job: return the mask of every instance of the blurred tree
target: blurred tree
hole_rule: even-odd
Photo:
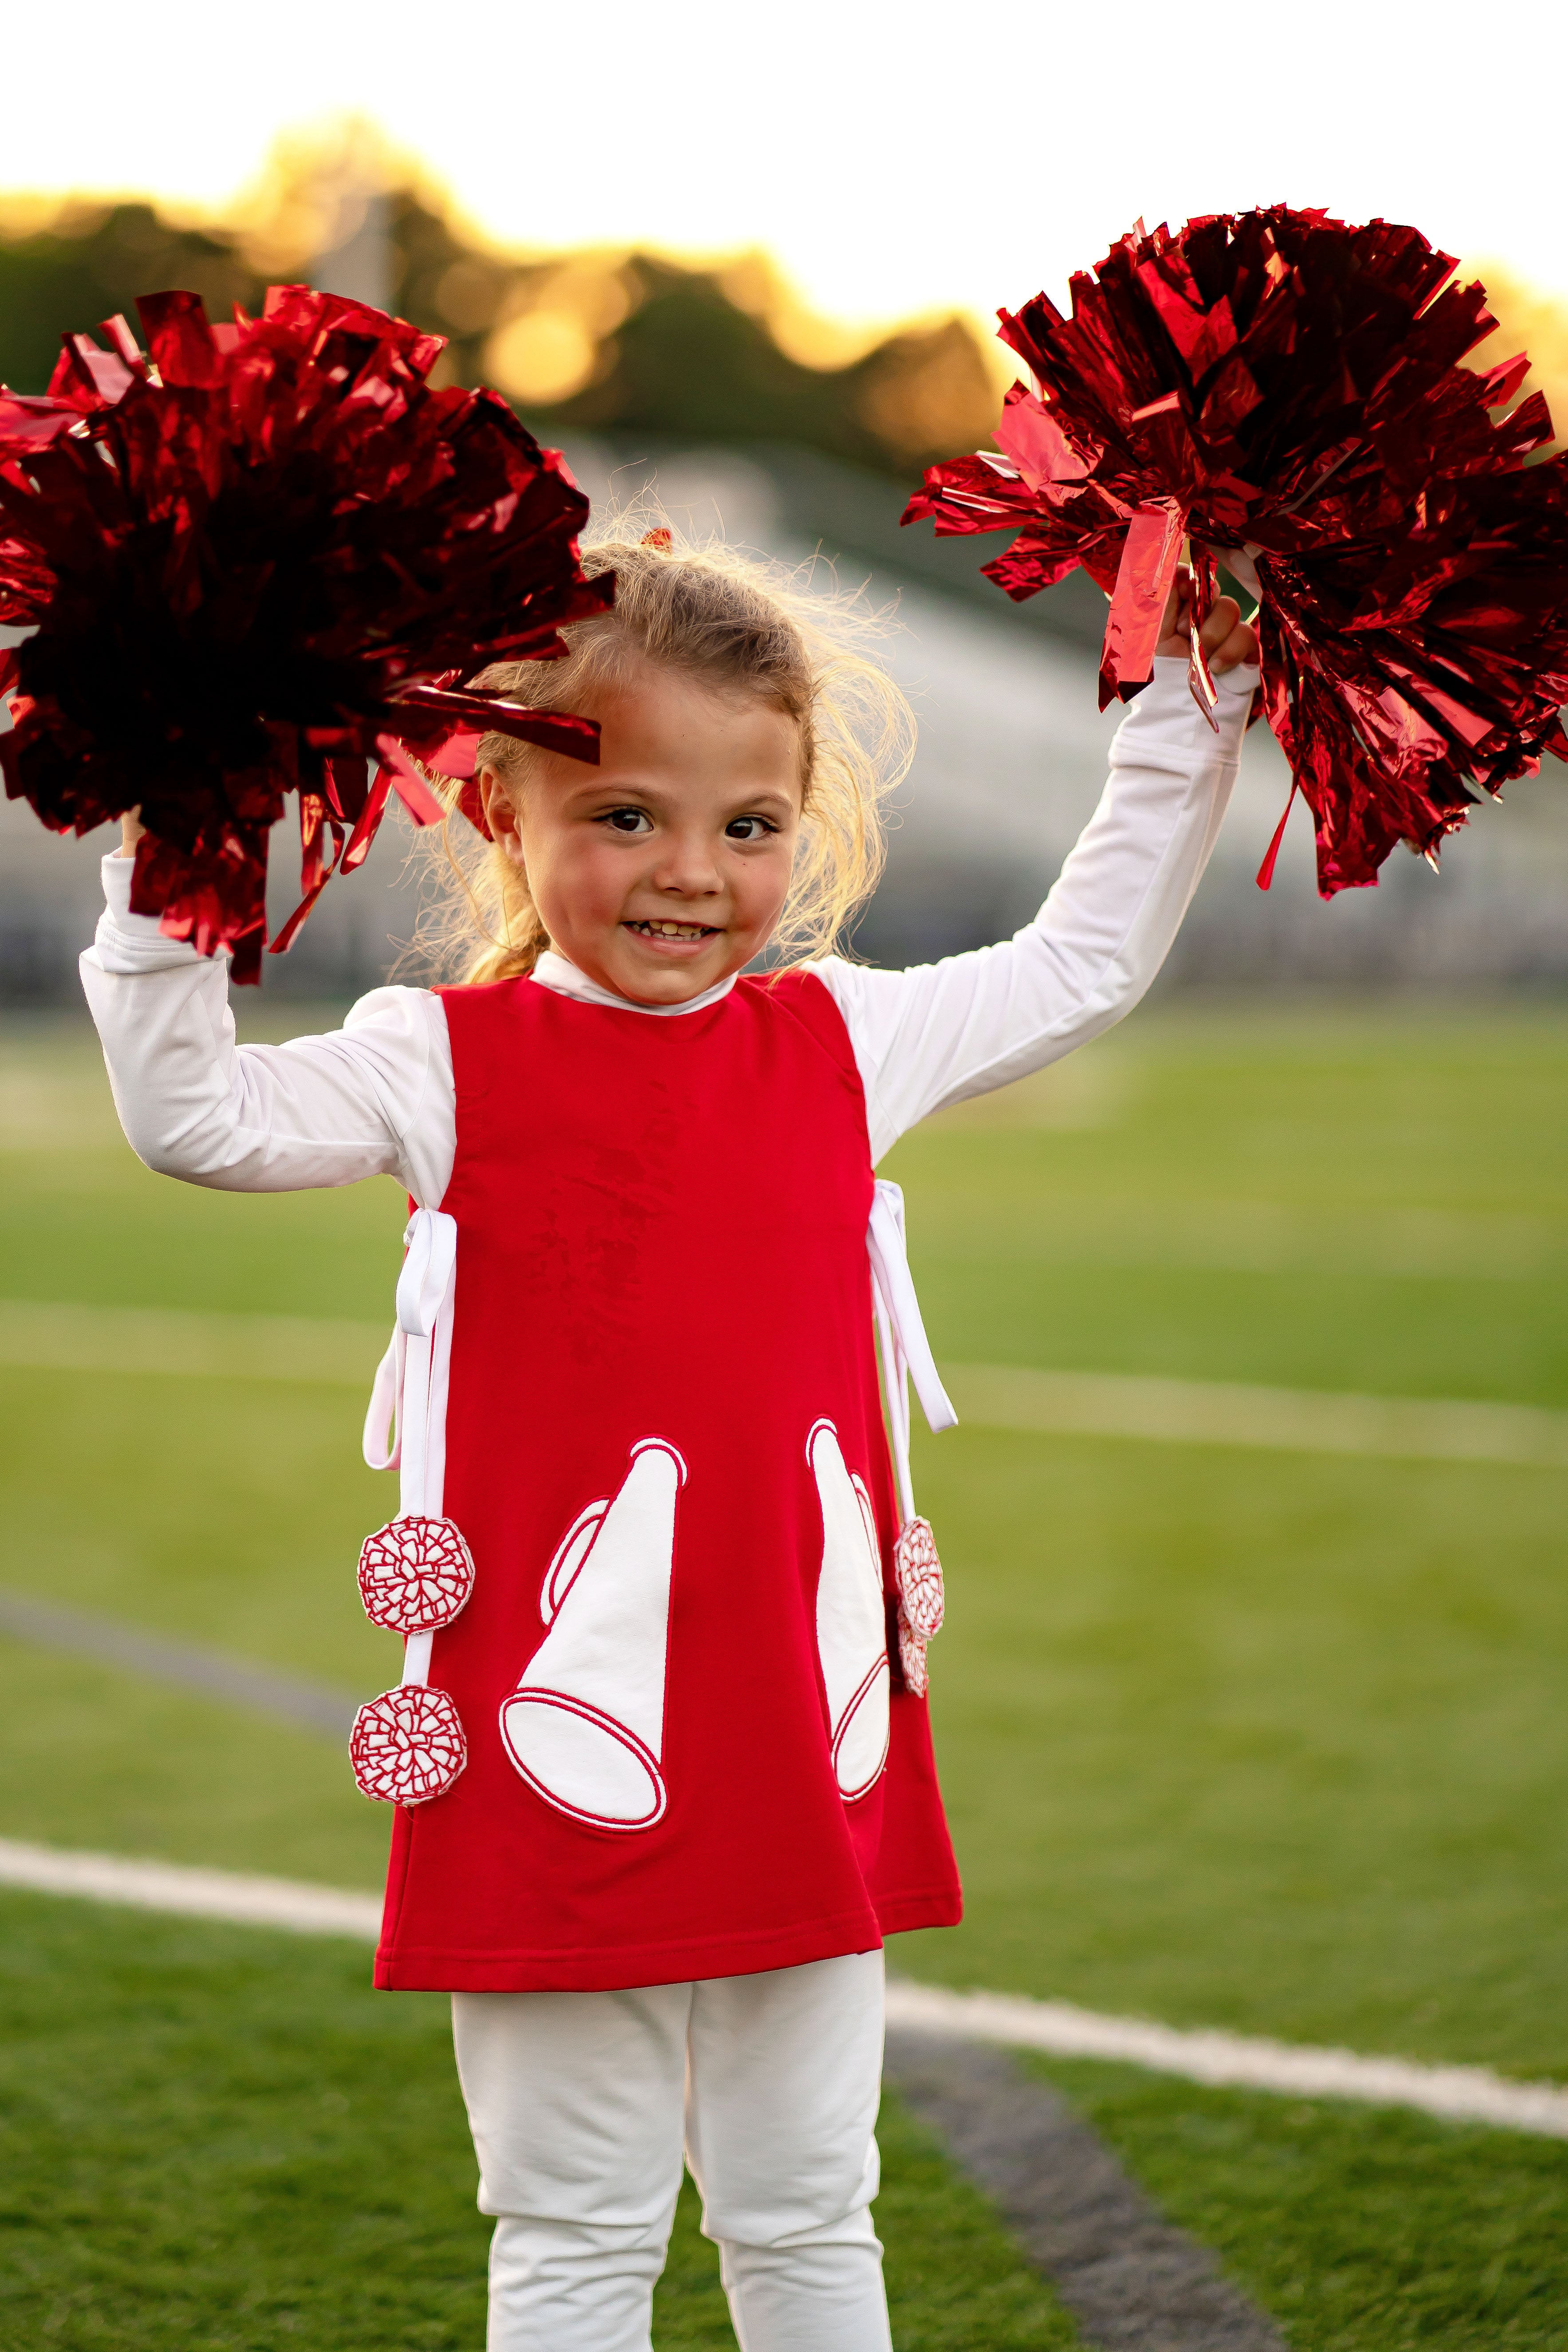
[[[1499,322],[1498,329],[1471,355],[1466,363],[1481,370],[1493,368],[1521,352],[1528,352],[1532,363],[1522,392],[1542,391],[1546,396],[1559,444],[1568,437],[1568,303],[1527,286],[1500,266],[1484,261],[1474,267],[1461,265],[1462,277],[1478,276],[1486,287],[1489,308]]]
[[[68,213],[43,232],[0,240],[0,381],[26,393],[45,389],[66,332],[88,330],[119,310],[133,320],[136,295],[179,286],[201,293],[212,314],[226,317],[236,300],[250,305],[258,299],[261,285],[233,236],[224,232],[176,228],[146,203],[123,203],[106,209]]]
[[[394,190],[389,206],[395,305],[400,314],[427,331],[447,335],[451,345],[443,366],[450,380],[473,384],[487,380],[483,361],[486,341],[521,278],[530,280],[539,273],[471,246],[412,189]]]
[[[451,341],[438,380],[495,383],[538,430],[572,427],[694,443],[787,442],[898,475],[983,441],[998,410],[997,387],[972,327],[959,318],[899,333],[846,358],[843,336],[804,311],[759,256],[718,271],[689,269],[650,257],[592,252],[522,260],[481,248],[412,186],[386,195],[387,276],[401,314]],[[178,285],[201,293],[215,316],[261,296],[254,235],[179,228],[138,202],[64,215],[44,230],[0,238],[0,380],[29,392],[46,385],[64,332],[89,328],[118,309],[133,317],[136,295]],[[330,164],[302,154],[274,200],[295,236],[321,206],[306,201]],[[260,239],[275,274],[305,276],[309,263],[276,237]]]
[[[999,406],[995,385],[970,327],[960,319],[896,335],[848,364],[825,368],[805,364],[784,351],[765,320],[740,306],[717,276],[637,255],[618,274],[626,316],[613,331],[585,336],[588,380],[561,398],[529,403],[521,380],[511,386],[524,408],[542,424],[715,443],[792,442],[856,464],[900,471],[969,447],[987,436]],[[515,323],[500,340],[498,357],[518,342]]]

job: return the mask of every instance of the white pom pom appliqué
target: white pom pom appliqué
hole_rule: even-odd
[[[905,1689],[917,1697],[925,1696],[930,1688],[926,1643],[909,1624],[900,1609],[898,1627],[900,1664]]]
[[[932,1530],[924,1517],[915,1517],[905,1523],[897,1539],[894,1551],[894,1568],[900,1600],[899,1615],[900,1663],[905,1687],[916,1696],[925,1696],[929,1686],[927,1644],[942,1627],[945,1608],[942,1572]]]
[[[943,1621],[944,1601],[942,1571],[930,1522],[918,1517],[907,1521],[898,1537],[894,1553],[894,1564],[902,1612],[913,1631],[925,1642],[932,1638],[941,1629]]]
[[[465,1607],[473,1589],[475,1571],[470,1551],[459,1529],[450,1518],[405,1513],[365,1538],[360,1556],[358,1574],[360,1591],[367,1616],[374,1625],[407,1635],[438,1630],[451,1623]]]
[[[360,1707],[350,1738],[350,1756],[356,1783],[363,1796],[377,1801],[414,1806],[439,1796],[453,1785],[467,1764],[466,1739],[456,1706],[447,1692],[422,1685],[403,1685]]]

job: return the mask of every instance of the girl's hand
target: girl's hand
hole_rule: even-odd
[[[1234,597],[1219,595],[1199,633],[1212,671],[1223,673],[1243,665],[1255,665],[1259,658],[1256,628],[1240,619],[1240,609]],[[1167,603],[1157,654],[1162,656],[1188,657],[1191,572],[1185,565],[1179,567]]]
[[[135,856],[136,845],[145,830],[140,820],[139,810],[123,813],[121,819],[121,839],[118,856],[123,859]]]

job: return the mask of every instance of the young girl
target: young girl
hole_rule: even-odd
[[[81,969],[127,1137],[148,1165],[194,1183],[262,1192],[394,1176],[416,1205],[371,1447],[400,1405],[404,1518],[474,1574],[462,1613],[409,1639],[405,1685],[438,1727],[414,1760],[393,1716],[370,1725],[416,1801],[397,1808],[377,1984],[447,1990],[492,2241],[490,2352],[643,2352],[686,2150],[745,2352],[885,2352],[890,2339],[873,2224],[885,1934],[957,1921],[961,1898],[931,1755],[922,1637],[937,1622],[935,1559],[908,1489],[906,1359],[931,1414],[948,1419],[907,1276],[898,1198],[873,1166],[917,1119],[1043,1066],[1122,1017],[1160,968],[1212,849],[1235,773],[1256,648],[1226,602],[1205,628],[1221,686],[1216,735],[1191,700],[1177,597],[1154,674],[1116,734],[1105,796],[1036,920],[1009,942],[905,972],[871,971],[827,952],[877,867],[877,796],[901,728],[897,693],[833,640],[832,620],[723,551],[683,551],[662,534],[584,557],[618,575],[614,613],[570,630],[570,658],[489,673],[513,698],[601,722],[597,769],[489,736],[478,755],[498,938],[452,989],[378,988],[330,1035],[237,1048],[224,969],[127,910],[135,821],[103,869],[108,907]],[[879,1397],[873,1302],[879,1313],[897,1483]],[[770,977],[742,972],[781,940],[798,959]]]

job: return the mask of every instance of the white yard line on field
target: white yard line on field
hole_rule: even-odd
[[[973,1426],[1027,1433],[1419,1460],[1568,1467],[1568,1412],[1506,1403],[1353,1394],[1219,1381],[958,1364],[942,1368],[962,1420]],[[0,1367],[47,1370],[229,1376],[367,1387],[387,1336],[383,1327],[358,1322],[0,1300]]]
[[[1515,1404],[1349,1393],[1226,1382],[973,1365],[950,1365],[942,1371],[961,1420],[973,1425],[1054,1435],[1079,1435],[1381,1457],[1568,1467],[1568,1412]]]
[[[946,1989],[895,1978],[888,1987],[888,2020],[893,2028],[1075,2057],[1117,2062],[1207,2084],[1237,2086],[1308,2098],[1326,2097],[1414,2109],[1439,2117],[1568,2139],[1568,2088],[1510,2080],[1479,2066],[1443,2066],[1102,2015],[1063,2002]],[[0,1840],[0,1885],[237,1924],[375,1941],[383,1909],[379,1897],[279,1879]]]
[[[1207,2084],[1249,2088],[1307,2098],[1328,2097],[1412,2108],[1447,2119],[1487,2124],[1568,2140],[1568,2088],[1508,2080],[1481,2066],[1440,2066],[1208,2030],[1178,2029],[1146,2021],[1100,2015],[1068,2003],[977,1991],[959,1992],[898,1979],[888,1986],[888,2021],[900,2027],[1072,2057],[1118,2062]]]
[[[0,1885],[196,1917],[375,1942],[381,1930],[382,1903],[380,1897],[273,1877],[134,1859],[79,1850],[58,1848],[0,1839]]]
[[[89,1372],[160,1373],[326,1382],[368,1388],[388,1334],[383,1326],[314,1318],[0,1300],[0,1367]]]

